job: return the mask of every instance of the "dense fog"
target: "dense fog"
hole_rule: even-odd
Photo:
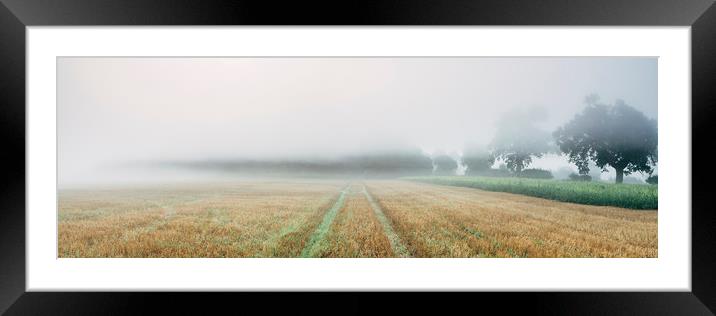
[[[440,156],[452,157],[456,162],[455,174],[466,173],[461,158],[467,149],[487,147],[498,132],[512,126],[530,126],[536,132],[529,135],[548,135],[582,111],[586,95],[598,94],[604,102],[612,103],[619,99],[653,119],[657,119],[657,59],[616,57],[600,58],[189,58],[87,58],[65,57],[57,60],[58,181],[60,185],[119,182],[232,178],[293,174],[312,176],[397,176],[430,173],[438,168],[433,159]],[[551,170],[558,179],[576,170],[554,147],[544,157],[534,159],[530,167]],[[591,170],[604,180],[614,175]]]

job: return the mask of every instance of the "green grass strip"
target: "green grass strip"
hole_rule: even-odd
[[[435,176],[433,177],[407,177],[401,179],[434,184],[475,188],[490,191],[504,192],[525,195],[566,202],[590,205],[613,206],[632,209],[658,209],[658,186],[643,184],[616,184],[600,182],[582,182],[563,180],[551,180],[516,178],[504,178],[457,176]]]
[[[324,238],[328,231],[338,212],[342,207],[344,203],[345,197],[348,187],[346,187],[341,191],[339,196],[337,200],[331,208],[326,213],[323,218],[321,223],[310,237],[306,245],[302,251],[299,257],[306,258],[314,256],[315,249],[319,242]]]
[[[384,232],[388,238],[392,249],[393,253],[399,257],[405,258],[410,257],[410,254],[406,247],[401,242],[399,237],[394,230],[389,219],[385,215],[380,206],[373,198],[364,186],[363,188],[363,192],[370,204],[380,223],[382,224]]]

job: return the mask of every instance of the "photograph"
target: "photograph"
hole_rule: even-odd
[[[56,60],[57,188],[57,258],[658,258],[658,57],[343,57],[110,57],[58,56]]]

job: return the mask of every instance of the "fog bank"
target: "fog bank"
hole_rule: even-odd
[[[121,177],[159,179],[162,170],[152,177],[146,169],[126,167],[139,162],[256,161],[312,161],[339,160],[345,157],[419,150],[427,156],[446,155],[459,159],[468,144],[486,145],[493,138],[499,124],[518,124],[500,119],[508,112],[526,113],[540,129],[550,133],[583,109],[585,95],[596,93],[609,103],[619,98],[652,118],[657,118],[657,60],[652,58],[271,58],[80,58],[58,58],[57,72],[58,170],[60,184],[120,181]],[[555,156],[535,160],[534,166],[557,170],[569,166],[563,158]],[[178,177],[187,178],[198,177],[199,172],[192,171]],[[168,180],[179,174],[166,171]],[[531,109],[541,109],[537,116]]]

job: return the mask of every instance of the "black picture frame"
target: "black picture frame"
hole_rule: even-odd
[[[0,126],[3,142],[0,154],[5,161],[0,184],[0,311],[9,315],[118,314],[144,314],[155,308],[165,314],[173,311],[205,313],[243,304],[262,306],[268,311],[305,312],[335,311],[331,306],[341,307],[341,312],[432,310],[449,313],[457,308],[488,312],[490,306],[502,307],[509,312],[564,314],[575,315],[586,314],[711,315],[716,310],[716,216],[710,206],[709,172],[691,173],[692,207],[692,292],[512,293],[438,293],[428,298],[425,293],[414,293],[409,297],[371,293],[294,293],[277,298],[258,293],[44,293],[25,291],[26,119],[25,96],[26,26],[91,25],[587,25],[691,26],[692,87],[692,166],[707,166],[709,146],[693,146],[697,144],[713,144],[709,139],[716,103],[716,7],[711,0],[633,0],[525,1],[507,0],[477,1],[395,0],[373,1],[290,1],[281,4],[274,1],[144,0],[0,0]]]

